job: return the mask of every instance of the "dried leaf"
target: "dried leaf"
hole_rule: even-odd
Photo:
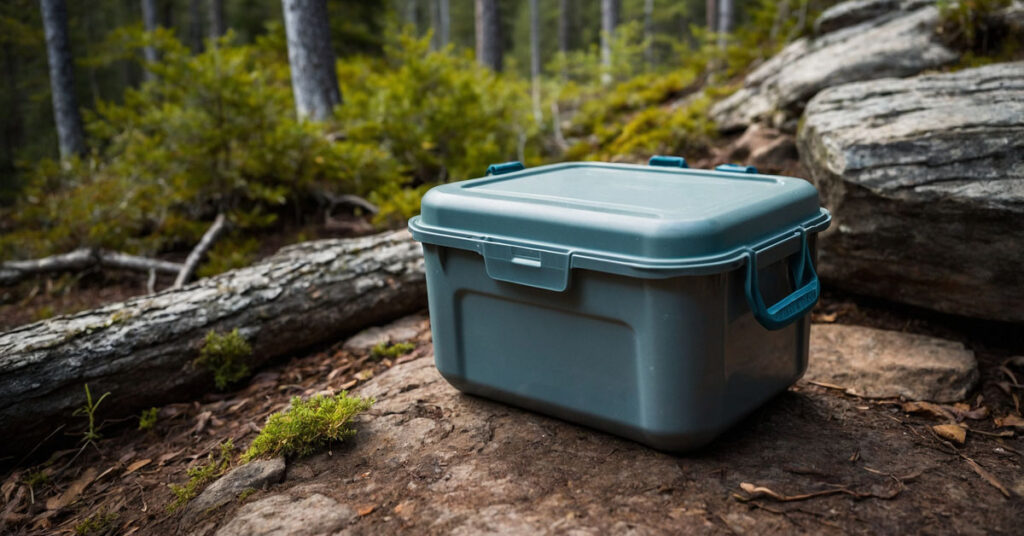
[[[46,502],[47,509],[55,511],[60,510],[74,502],[89,485],[96,479],[98,472],[94,467],[90,467],[83,472],[76,480],[72,482],[66,490],[59,496],[49,498]]]
[[[212,415],[212,411],[204,411],[196,416],[197,422],[191,431],[191,433],[196,435],[200,433],[204,430]]]
[[[941,406],[928,402],[921,401],[919,402],[906,402],[901,405],[903,410],[908,413],[928,413],[949,420],[955,420],[954,414]]]
[[[163,465],[172,459],[177,457],[183,453],[186,449],[181,449],[174,452],[166,453],[160,456],[157,460],[159,465]]]
[[[993,475],[974,461],[974,460],[965,456],[961,456],[975,472],[990,484],[1001,492],[1004,496],[1009,498],[1011,495],[1005,486]]]
[[[372,369],[368,368],[362,370],[356,374],[355,373],[355,378],[360,381],[364,381],[368,380],[372,378],[374,374]]]
[[[126,476],[149,464],[152,460],[148,458],[139,460],[129,465],[126,470],[123,474],[122,477]]]
[[[996,417],[994,420],[996,426],[1001,428],[1008,427],[1019,428],[1024,429],[1024,419],[1016,415],[1010,414],[1003,417]]]
[[[365,516],[371,513],[376,510],[376,505],[369,505],[359,508],[357,512],[359,516]]]
[[[959,444],[964,444],[966,437],[966,429],[959,425],[955,424],[944,424],[932,426],[933,431],[941,437]]]

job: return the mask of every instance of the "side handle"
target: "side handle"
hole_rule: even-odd
[[[820,295],[820,284],[813,266],[813,262],[805,231],[801,231],[801,249],[799,257],[795,263],[791,263],[790,268],[794,283],[797,287],[793,292],[772,306],[766,306],[762,297],[758,279],[757,253],[752,250],[748,252],[746,269],[745,292],[748,303],[754,316],[766,329],[773,330],[782,329],[805,315],[813,308]]]

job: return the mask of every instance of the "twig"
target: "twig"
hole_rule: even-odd
[[[184,264],[178,273],[174,283],[171,288],[177,289],[183,286],[191,277],[200,262],[207,252],[226,229],[227,223],[224,214],[220,213],[187,257]]]
[[[370,214],[376,214],[379,212],[379,208],[369,201],[359,196],[351,194],[345,194],[337,196],[331,194],[328,198],[331,203],[332,208],[337,205],[345,205],[358,207]]]
[[[150,268],[147,280],[147,294],[153,294],[155,291],[156,275],[156,271]]]
[[[874,498],[889,500],[894,498],[901,493],[904,487],[901,481],[897,480],[898,486],[890,495],[881,495],[869,492],[867,493],[859,492],[842,487],[795,495],[785,495],[764,487],[757,486],[748,482],[741,483],[740,487],[748,496],[733,494],[733,497],[742,502],[746,502],[763,497],[767,497],[779,502],[789,502],[802,501],[814,498],[839,494],[845,494],[859,499]]]
[[[972,459],[960,453],[960,456],[977,474],[991,485],[999,490],[1007,498],[1011,497],[1010,493],[1004,485],[991,473],[985,469]]]
[[[12,285],[31,275],[56,272],[81,271],[98,266],[145,272],[151,270],[164,273],[178,273],[183,267],[177,263],[119,252],[92,248],[81,248],[71,252],[32,260],[10,261],[0,263],[0,285],[5,286]]]

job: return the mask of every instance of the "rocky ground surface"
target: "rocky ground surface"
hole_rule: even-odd
[[[874,309],[872,305],[830,297],[814,313],[811,367],[832,375],[812,374],[731,429],[704,450],[682,456],[669,455],[595,431],[456,392],[433,369],[427,319],[410,317],[261,372],[240,390],[162,409],[156,429],[148,434],[110,425],[108,437],[83,450],[60,453],[49,462],[8,475],[3,483],[2,530],[19,535],[71,531],[86,519],[109,517],[108,533],[235,535],[247,534],[514,533],[879,533],[1013,533],[1024,518],[1024,441],[1020,440],[1019,376],[1024,373],[1023,344],[1003,331],[965,329],[957,319],[927,320]],[[268,414],[286,408],[289,396],[344,389],[378,399],[374,408],[359,418],[355,439],[308,458],[263,460],[233,469],[182,509],[166,511],[173,498],[166,485],[186,481],[186,469],[199,464],[228,437],[244,449]],[[417,349],[394,360],[376,361],[368,355],[370,347],[380,341],[414,341]],[[882,339],[885,350],[911,352],[897,367],[868,368]],[[945,399],[966,392],[962,400],[945,404],[908,399],[917,392]],[[29,475],[42,469],[48,480],[28,487]]]

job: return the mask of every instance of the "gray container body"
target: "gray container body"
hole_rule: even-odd
[[[695,263],[638,262],[601,265],[570,243],[525,245],[511,241],[514,229],[502,237],[465,234],[456,239],[451,236],[464,230],[438,228],[414,218],[409,227],[423,243],[436,366],[445,379],[462,391],[515,405],[623,436],[664,451],[680,452],[698,448],[801,377],[807,365],[809,321],[803,313],[769,329],[752,312],[748,271],[753,264],[756,289],[767,303],[783,302],[800,284],[792,269],[796,262],[814,256],[814,233],[828,225],[827,213],[815,213],[796,228],[771,229],[759,236],[764,240],[719,253],[710,264],[706,254]],[[616,252],[610,249],[601,253],[610,258]],[[559,254],[568,250],[567,261]]]

